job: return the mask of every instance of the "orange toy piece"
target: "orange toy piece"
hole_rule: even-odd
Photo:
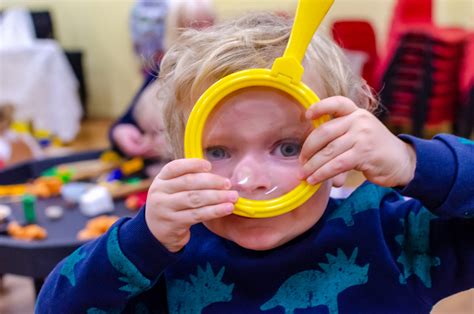
[[[125,206],[129,209],[133,211],[137,211],[140,208],[146,203],[148,191],[142,191],[130,195],[126,198],[125,202]]]
[[[0,185],[0,197],[9,197],[20,196],[26,193],[27,188],[25,184],[18,184],[14,185]]]
[[[124,162],[121,164],[120,169],[125,176],[127,176],[137,172],[143,169],[144,165],[143,159],[138,157],[136,157]]]
[[[61,190],[62,184],[61,178],[53,177],[40,177],[33,181],[33,183],[27,186],[27,192],[41,198],[47,198],[59,195]]]
[[[43,228],[38,225],[34,224],[28,225],[23,227],[15,221],[9,223],[7,227],[7,231],[9,235],[16,239],[23,240],[29,240],[27,241],[36,240],[44,240],[47,236],[47,231]]]
[[[88,221],[84,229],[81,230],[77,235],[77,239],[84,241],[94,239],[98,237],[107,232],[107,230],[120,218],[117,216],[111,216],[103,215],[91,219]]]
[[[106,151],[101,154],[100,159],[102,162],[109,163],[119,164],[122,160],[122,159],[119,154],[113,151]]]
[[[8,185],[0,185],[0,197],[10,197],[21,196],[25,194],[31,194],[43,198],[47,198],[59,195],[62,186],[62,182],[59,178],[53,177],[40,177],[35,180],[31,183],[26,184]]]

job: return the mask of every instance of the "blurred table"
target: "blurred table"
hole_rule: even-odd
[[[41,279],[45,278],[51,271],[57,263],[76,249],[86,242],[77,240],[76,236],[79,231],[84,228],[90,217],[86,217],[80,213],[77,205],[68,208],[65,201],[58,197],[46,199],[38,199],[36,206],[36,213],[37,219],[36,223],[47,230],[48,235],[46,239],[37,241],[31,241],[17,240],[5,235],[0,235],[0,274],[4,273],[8,273],[26,276]],[[45,216],[44,209],[52,205],[58,205],[64,208],[64,216],[57,220],[50,220]],[[19,201],[18,203],[5,203],[12,208],[12,215],[15,220],[20,222],[24,222],[23,215],[22,205]],[[126,209],[123,201],[119,201],[114,203],[115,209],[112,215],[123,216],[131,216],[135,214]]]
[[[79,130],[82,111],[78,91],[78,82],[62,49],[54,40],[45,39],[34,41],[32,45],[14,46],[0,46],[0,105],[10,102],[15,108],[15,119],[21,121],[32,122],[34,129],[46,130],[57,136],[63,141],[67,142],[72,140]]]
[[[43,281],[59,261],[71,253],[85,242],[76,239],[77,232],[84,228],[89,218],[81,214],[77,205],[67,206],[66,202],[60,197],[45,199],[37,199],[36,208],[37,224],[45,228],[48,233],[48,237],[40,241],[24,241],[14,239],[4,234],[0,234],[0,274],[10,273],[34,278],[37,293]],[[75,161],[97,159],[102,151],[94,151],[54,158],[49,158],[37,161],[23,163],[0,171],[0,185],[23,183],[29,179],[37,177],[45,170],[56,165]],[[50,205],[58,205],[64,207],[64,216],[57,220],[49,220],[43,210]],[[12,215],[14,219],[20,222],[24,221],[22,206],[20,202],[8,203],[0,198],[0,203],[9,205],[12,209]],[[114,201],[115,209],[112,215],[122,216],[134,216],[132,212],[126,209],[123,200]]]

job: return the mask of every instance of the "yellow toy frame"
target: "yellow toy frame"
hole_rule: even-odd
[[[240,71],[227,76],[221,79],[206,90],[196,103],[188,120],[185,132],[184,150],[186,158],[204,158],[202,146],[202,136],[205,124],[210,114],[223,98],[236,91],[247,87],[258,86],[275,88],[290,95],[306,108],[319,101],[317,95],[301,81],[304,69],[301,63],[307,48],[315,32],[332,4],[334,0],[299,0],[294,23],[287,47],[283,56],[275,60],[271,69],[252,69]],[[286,194],[272,200],[252,200],[240,197],[235,205],[234,214],[254,218],[265,218],[280,215],[288,212],[303,204],[319,189],[319,185],[311,185],[303,180],[296,188]],[[313,121],[314,126],[318,127],[329,118],[325,117]]]

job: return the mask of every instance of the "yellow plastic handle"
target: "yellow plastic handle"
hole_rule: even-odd
[[[301,64],[305,53],[310,42],[314,34],[335,0],[299,0],[293,27],[290,36],[289,41],[283,56],[276,59],[272,67],[272,74],[277,75],[281,74],[290,78],[293,83],[296,83],[300,81],[304,70]]]

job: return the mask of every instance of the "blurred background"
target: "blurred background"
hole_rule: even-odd
[[[107,150],[115,145],[111,129],[124,117],[138,98],[166,47],[176,38],[179,27],[206,27],[194,22],[215,23],[250,11],[265,10],[292,17],[296,8],[297,0],[231,0],[195,1],[189,0],[147,1],[121,0],[0,0],[0,184],[17,183],[4,180],[12,167],[30,166],[40,159],[57,158],[95,150]],[[364,77],[379,95],[385,110],[380,113],[380,118],[394,133],[405,132],[428,138],[437,132],[447,132],[473,139],[474,123],[474,0],[336,0],[321,28],[342,46],[354,70]],[[35,289],[30,278],[7,273],[0,280],[0,313],[33,313]],[[435,313],[474,313],[474,294],[472,290],[435,307]],[[349,190],[363,181],[361,174],[353,173],[348,183]],[[201,13],[181,21],[186,10]],[[134,156],[126,151],[118,144],[120,155]],[[9,257],[0,254],[0,261]],[[155,45],[144,45],[155,41]]]

